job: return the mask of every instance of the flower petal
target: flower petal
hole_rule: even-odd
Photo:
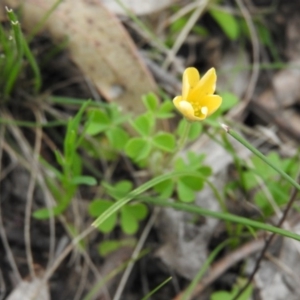
[[[209,96],[205,96],[202,100],[201,98],[201,105],[206,106],[208,110],[207,117],[214,113],[220,106],[222,102],[222,98],[220,96],[216,95],[207,95]]]
[[[192,106],[188,101],[184,101],[184,100],[178,103],[180,104],[177,106],[176,107],[181,114],[187,119],[190,121],[197,121],[202,120],[206,117],[203,118],[200,118],[196,116],[195,116],[193,107]]]
[[[182,96],[177,96],[173,99],[173,103],[177,110],[179,110],[179,103],[183,100]]]
[[[191,67],[186,69],[185,70],[183,74],[182,91],[182,95],[184,99],[187,99],[189,92],[199,83],[200,77],[198,70],[195,68]]]
[[[194,88],[189,94],[187,100],[192,101],[197,101],[197,99],[201,100],[200,99],[215,92],[217,76],[214,68],[210,68],[212,69],[208,70],[198,83]]]

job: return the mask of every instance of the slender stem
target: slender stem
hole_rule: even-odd
[[[176,153],[178,153],[184,146],[188,137],[191,126],[191,122],[190,122],[185,119],[184,120],[184,127],[183,132],[180,138],[177,146]]]
[[[274,233],[300,241],[300,235],[278,227],[267,224],[243,217],[238,216],[233,214],[214,211],[208,210],[191,204],[172,202],[164,200],[153,198],[148,198],[146,199],[142,199],[142,201],[148,203],[165,207],[171,207],[175,209],[192,213],[210,217],[243,225],[258,229],[263,230]]]
[[[185,146],[190,130],[191,126],[191,122],[190,122],[185,119],[184,120],[184,126],[182,134],[178,142],[176,149],[167,159],[164,165],[167,167],[171,166],[170,165],[174,160],[174,159],[183,148]]]
[[[159,285],[145,296],[141,299],[143,300],[147,300],[148,299],[160,289],[169,282],[172,278],[173,277],[170,277],[168,278]]]
[[[222,128],[230,135],[242,144],[267,164],[275,170],[298,190],[300,190],[300,184],[299,184],[291,177],[275,165],[265,156],[258,150],[254,147],[237,133],[238,132],[233,131],[230,127],[224,124],[221,124]]]

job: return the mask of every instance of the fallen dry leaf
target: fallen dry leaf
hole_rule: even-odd
[[[173,0],[153,0],[149,1],[131,0],[121,0],[122,4],[133,13],[137,15],[144,15],[154,13],[163,9],[179,1]],[[110,10],[117,14],[121,14],[126,15],[126,12],[119,3],[115,0],[101,0],[102,3]]]
[[[113,15],[97,0],[79,0],[75,1],[69,0],[64,0],[57,8],[46,22],[43,29],[47,30],[55,41],[60,41],[68,37],[68,50],[72,59],[78,66],[86,77],[92,81],[106,100],[118,103],[125,111],[129,111],[133,113],[139,113],[144,110],[141,100],[141,96],[146,93],[156,90],[155,82],[140,58],[133,42],[117,18]],[[32,29],[37,23],[41,21],[46,13],[57,0],[29,0],[25,1],[19,0],[18,4],[22,4],[22,25],[27,29]],[[5,0],[9,5],[13,5],[16,0]]]

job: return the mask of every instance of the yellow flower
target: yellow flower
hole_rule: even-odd
[[[195,68],[191,67],[185,70],[183,74],[182,91],[182,95],[174,98],[173,102],[178,111],[182,113],[188,120],[193,121],[198,121],[203,120],[215,112],[220,106],[222,102],[222,98],[220,96],[212,94],[215,92],[217,75],[214,68],[212,68],[200,79],[199,71]]]

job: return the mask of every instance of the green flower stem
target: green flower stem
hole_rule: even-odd
[[[164,166],[168,168],[170,165],[171,164],[173,163],[174,159],[178,153],[182,150],[185,144],[189,134],[191,126],[191,122],[185,119],[184,120],[184,125],[183,132],[178,142],[177,146],[175,150],[167,159],[164,164]]]
[[[300,191],[300,185],[291,177],[279,168],[276,166],[266,157],[258,150],[254,147],[237,133],[231,129],[230,128],[230,127],[224,124],[221,124],[222,128],[230,135],[247,148],[253,153],[257,156],[281,175],[284,178],[296,188],[296,189]]]
[[[170,173],[159,176],[152,179],[137,188],[121,199],[115,203],[95,220],[92,224],[92,226],[97,227],[100,225],[108,218],[114,213],[118,211],[119,209],[138,196],[147,190],[160,183],[164,181],[175,177],[186,176],[192,176],[200,178],[202,178],[202,177],[198,172],[184,171],[177,171]]]
[[[178,142],[177,148],[175,152],[176,153],[178,153],[184,146],[188,137],[191,126],[191,122],[185,119],[184,120],[184,126],[183,133],[180,138]]]
[[[144,202],[165,207],[171,207],[175,209],[205,216],[216,218],[221,220],[228,221],[235,223],[240,224],[254,228],[271,232],[300,241],[300,235],[294,233],[271,225],[249,219],[231,214],[227,213],[212,211],[193,205],[189,204],[176,202],[172,202],[164,200],[152,198],[148,198]]]

